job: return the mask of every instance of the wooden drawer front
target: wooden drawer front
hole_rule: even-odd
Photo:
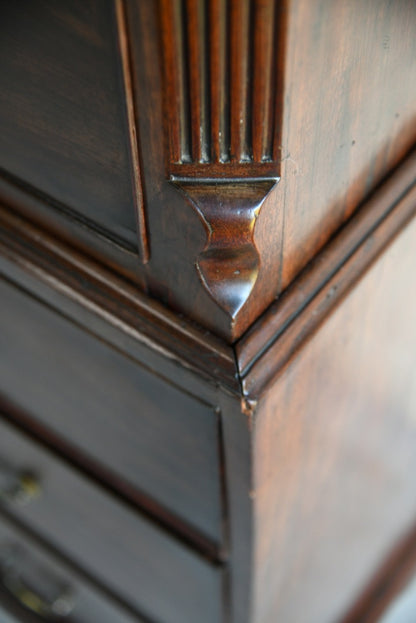
[[[59,557],[46,550],[23,530],[14,525],[10,519],[0,515],[0,619],[2,623],[39,623],[43,621],[67,621],[73,623],[142,623],[142,619],[132,614],[124,607],[112,601],[106,593],[84,578],[80,578],[79,574]],[[67,615],[52,617],[48,612],[52,605],[53,610]],[[32,613],[44,610],[43,617]],[[27,606],[22,606],[22,600],[26,601]],[[60,607],[55,603],[60,599]],[[30,590],[24,594],[25,587]]]
[[[3,469],[3,505],[12,514],[53,545],[118,594],[133,607],[150,618],[165,623],[181,623],[197,621],[201,623],[218,623],[221,619],[221,571],[175,540],[112,495],[82,477],[65,463],[0,419],[0,474]],[[24,485],[28,480],[27,472],[40,483],[37,487]],[[23,505],[18,502],[29,491]]]
[[[75,447],[153,500],[216,543],[221,541],[221,521],[218,420],[214,409],[189,396],[148,371],[129,358],[95,338],[69,321],[7,282],[0,281],[1,321],[0,344],[0,393]]]

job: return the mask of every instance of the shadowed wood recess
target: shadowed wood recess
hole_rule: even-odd
[[[255,165],[256,176],[277,174],[278,128],[276,117],[276,95],[278,80],[276,48],[277,49],[278,0],[195,0],[161,0],[161,5],[169,147],[169,167],[172,174],[203,176],[238,176],[251,170],[247,165]]]
[[[133,84],[124,0],[110,2],[69,0],[58,4],[50,0],[34,2],[1,3],[2,17],[0,43],[0,195],[6,200],[44,226],[118,268],[137,277],[139,264],[148,260],[149,252],[143,201]]]
[[[127,33],[126,14],[124,0],[115,0],[115,7],[117,26],[118,41],[121,60],[123,78],[125,102],[129,136],[130,158],[130,162],[133,196],[135,205],[138,235],[138,242],[140,254],[143,263],[147,263],[149,259],[149,246],[146,228],[146,224],[140,168],[138,142],[134,106],[134,96],[131,71],[129,41]]]

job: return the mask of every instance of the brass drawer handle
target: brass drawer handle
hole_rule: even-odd
[[[75,605],[75,600],[73,591],[70,587],[54,577],[50,571],[36,564],[27,553],[18,545],[7,545],[0,550],[0,563],[1,585],[20,605],[41,617],[46,621],[61,621],[71,614]]]
[[[38,497],[41,493],[41,485],[38,477],[33,473],[29,471],[18,471],[13,469],[1,462],[0,465],[0,502],[10,502],[21,505],[25,505]]]

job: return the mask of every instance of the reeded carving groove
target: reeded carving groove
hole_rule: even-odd
[[[269,164],[277,161],[276,118],[277,64],[277,42],[278,0],[160,0],[161,8],[165,72],[165,94],[169,136],[169,160],[172,172],[179,174],[180,165],[215,165],[224,165],[223,170],[232,171],[234,167],[250,163]]]
[[[255,223],[265,198],[275,184],[277,180],[249,180],[238,183],[231,179],[219,182],[210,180],[203,181],[184,180],[174,182],[191,201],[205,227],[207,234],[206,246],[197,259],[196,265],[202,282],[207,290],[220,307],[234,320],[248,299],[256,282],[260,267],[260,255],[254,241],[254,233]]]
[[[279,178],[278,148],[280,127],[278,97],[281,93],[277,60],[277,36],[281,29],[281,14],[279,0],[160,0],[164,70],[164,102],[167,143],[167,172],[172,183],[187,196],[203,222],[207,235],[206,246],[197,258],[195,264],[202,284],[220,308],[225,311],[230,321],[230,336],[244,317],[243,312],[260,274],[262,249],[257,248],[254,241],[255,224],[265,198]]]

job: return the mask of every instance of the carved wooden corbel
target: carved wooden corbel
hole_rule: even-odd
[[[231,342],[239,336],[272,300],[278,289],[281,228],[281,217],[274,188],[280,177],[282,73],[279,42],[282,29],[282,3],[278,0],[160,0],[154,3],[127,2],[128,24],[133,33],[132,64],[137,89],[136,101],[140,135],[140,151],[151,252],[147,270],[149,292]],[[207,237],[201,241],[201,222]],[[190,209],[199,216],[193,219]]]
[[[254,238],[255,225],[265,198],[278,179],[276,90],[277,86],[276,50],[277,2],[273,0],[254,2],[247,0],[162,0],[165,90],[168,137],[168,170],[172,183],[187,196],[201,218],[207,233],[207,243],[195,263],[202,283],[211,296],[233,321],[249,299],[259,274],[262,250],[257,248]]]
[[[223,310],[227,312],[231,320],[235,321],[240,311],[250,296],[258,276],[261,258],[254,240],[254,232],[255,224],[265,198],[275,183],[274,179],[268,180],[240,181],[223,179],[219,180],[176,180],[175,185],[182,190],[191,201],[203,221],[207,234],[207,244],[197,259],[196,266],[203,284],[213,298]]]

